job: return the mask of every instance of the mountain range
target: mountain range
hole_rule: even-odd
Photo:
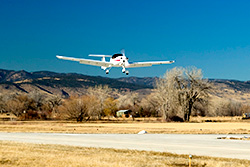
[[[49,94],[60,95],[58,96],[67,97],[70,95],[80,95],[84,94],[87,88],[91,86],[92,87],[96,85],[107,85],[112,88],[118,89],[122,91],[133,91],[141,89],[152,89],[155,78],[146,78],[148,79],[130,77],[132,79],[125,80],[122,78],[115,79],[106,77],[96,76],[90,76],[81,74],[73,73],[58,73],[47,71],[28,72],[23,70],[19,71],[9,70],[0,69],[0,93],[14,93],[12,92],[21,93],[28,93],[35,90],[45,92]]]
[[[97,76],[90,76],[81,74],[73,73],[58,73],[47,71],[28,72],[23,70],[19,71],[9,70],[0,69],[0,94],[7,93],[28,93],[35,90],[44,92],[53,95],[57,95],[63,97],[67,97],[71,95],[81,95],[85,93],[88,87],[102,84],[103,85],[107,85],[112,88],[118,89],[121,91],[138,91],[146,93],[149,91],[142,91],[144,90],[149,90],[154,88],[154,84],[158,77],[145,77],[141,78],[137,77],[132,77],[112,78]],[[250,81],[227,80],[225,79],[209,79],[215,86],[217,90],[217,96],[222,97],[224,96],[229,98],[233,95],[237,100],[246,101],[250,100]]]

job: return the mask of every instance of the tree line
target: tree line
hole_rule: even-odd
[[[105,85],[100,85],[93,87],[89,87],[86,91],[85,95],[81,96],[72,96],[66,99],[63,99],[58,97],[40,93],[38,91],[34,91],[27,94],[2,94],[0,97],[0,111],[12,113],[21,120],[34,119],[62,119],[75,120],[79,122],[91,120],[99,120],[105,117],[111,118],[116,116],[116,111],[122,109],[128,109],[132,111],[133,117],[160,117],[165,121],[190,121],[190,116],[233,116],[242,115],[242,112],[248,111],[250,107],[234,101],[225,99],[215,100],[211,96],[215,90],[213,85],[207,80],[203,78],[201,69],[193,67],[184,68],[180,67],[177,67],[167,71],[163,77],[157,80],[155,87],[149,95],[141,95],[136,92],[120,92]]]

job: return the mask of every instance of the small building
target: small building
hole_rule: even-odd
[[[126,118],[130,117],[132,111],[130,110],[120,110],[116,112],[116,116],[119,117],[126,117]]]
[[[243,113],[243,117],[241,118],[246,119],[250,119],[250,113]]]

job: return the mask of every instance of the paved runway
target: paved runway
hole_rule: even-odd
[[[36,143],[47,144],[55,144],[70,145],[88,147],[114,148],[121,149],[149,150],[152,151],[168,152],[180,154],[205,155],[205,156],[224,157],[231,158],[246,159],[250,160],[250,140],[220,140],[216,137],[224,137],[227,135],[203,135],[181,134],[146,134],[142,135],[134,134],[74,134],[52,133],[10,133],[0,132],[0,140],[4,140],[22,142]],[[229,135],[231,136],[240,137],[245,135]],[[245,136],[250,137],[250,134]]]

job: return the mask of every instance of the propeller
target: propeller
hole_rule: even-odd
[[[121,49],[121,51],[120,51],[123,56],[125,56],[125,49]]]

